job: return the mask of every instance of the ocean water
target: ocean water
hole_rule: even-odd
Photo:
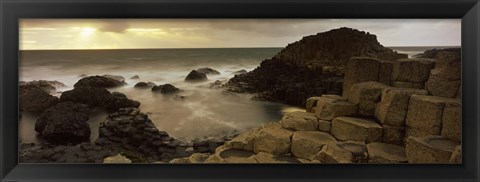
[[[73,89],[73,85],[80,79],[80,74],[93,75],[121,75],[126,79],[127,85],[109,90],[126,94],[130,98],[141,102],[140,108],[142,112],[147,113],[149,117],[160,130],[167,131],[170,135],[187,140],[212,135],[235,131],[242,131],[246,129],[259,126],[267,122],[278,121],[285,112],[304,109],[276,103],[250,100],[251,95],[245,94],[224,94],[221,89],[212,89],[208,86],[217,80],[225,81],[234,76],[233,72],[244,69],[250,71],[256,68],[265,59],[274,56],[281,48],[215,48],[210,49],[158,49],[136,50],[75,50],[21,51],[19,63],[20,81],[45,80],[56,80],[65,83],[67,87],[59,89],[56,96],[60,96],[62,91]],[[141,81],[162,84],[170,83],[183,90],[179,95],[186,97],[183,101],[159,94],[153,93],[148,89],[136,89],[132,86]],[[21,142],[37,142],[41,140],[34,130],[34,124],[38,115],[24,113],[22,118],[19,122],[19,137]],[[185,83],[184,79],[190,71],[202,67],[209,67],[219,71],[221,75],[208,75],[208,81],[199,83]],[[92,130],[91,141],[98,137],[98,124],[105,119],[108,114],[100,110],[94,110],[89,121]],[[395,47],[394,50],[411,56],[422,52],[433,47]],[[141,79],[130,79],[133,75],[138,75]]]

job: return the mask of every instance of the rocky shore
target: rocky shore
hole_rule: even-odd
[[[299,41],[290,44],[284,49],[273,57],[262,62],[259,67],[252,71],[244,74],[237,75],[228,81],[227,86],[228,90],[234,92],[244,92],[257,94],[256,99],[281,102],[291,105],[299,106],[303,107],[307,98],[318,95],[327,94],[342,94],[343,76],[345,73],[348,60],[352,57],[365,57],[376,58],[387,61],[393,61],[402,58],[407,58],[406,54],[400,54],[382,46],[377,40],[376,36],[369,33],[348,28],[340,28],[313,35],[304,37]]]
[[[461,56],[460,49],[431,50],[410,59],[380,45],[375,35],[348,28],[341,28],[306,37],[288,46],[272,58],[262,62],[258,68],[250,72],[240,71],[224,85],[220,79],[209,86],[213,89],[225,89],[230,92],[256,93],[254,99],[274,101],[304,107],[306,112],[298,111],[285,114],[281,120],[240,132],[228,132],[187,141],[173,137],[155,126],[149,116],[138,109],[141,103],[118,92],[110,92],[107,88],[123,87],[126,79],[117,75],[83,75],[72,90],[64,91],[58,98],[52,95],[65,84],[55,81],[44,81],[20,82],[19,92],[20,114],[26,112],[38,115],[35,125],[35,130],[45,142],[39,143],[21,143],[19,147],[19,159],[21,163],[461,163]],[[189,100],[179,94],[184,90],[167,83],[160,85],[139,80],[133,88]],[[100,124],[98,138],[90,142],[91,129],[87,123],[94,109],[103,109],[109,114]],[[190,72],[185,78],[186,83],[196,83],[208,80],[208,76],[220,73],[212,68],[199,68]],[[131,79],[141,79],[137,74]]]

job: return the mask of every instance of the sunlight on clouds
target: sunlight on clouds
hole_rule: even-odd
[[[94,34],[97,29],[88,27],[84,27],[86,28],[82,28],[80,34],[82,37],[89,37]]]

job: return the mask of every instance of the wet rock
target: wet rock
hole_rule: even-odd
[[[107,90],[103,88],[87,87],[78,87],[68,91],[63,92],[60,98],[60,102],[69,102],[80,103],[88,105],[91,107],[102,107],[106,109],[111,111],[115,111],[120,108],[127,107],[139,107],[140,103],[136,101],[126,98],[125,95],[113,94]]]
[[[104,77],[116,80],[120,82],[125,82],[125,78],[122,76],[118,75],[114,75],[104,74],[106,75],[101,75]]]
[[[324,145],[332,145],[336,142],[335,138],[328,133],[317,131],[298,131],[293,133],[291,148],[291,152],[294,156],[302,158],[311,160],[315,159],[316,154],[321,150]]]
[[[368,143],[377,141],[381,141],[383,132],[383,128],[378,124],[372,120],[366,119],[357,118],[349,117],[336,117],[332,122],[332,126],[331,131],[333,135],[337,138],[341,140],[347,140],[364,141]]]
[[[43,138],[52,143],[64,144],[69,143],[77,143],[88,140],[91,132],[89,126],[86,121],[89,119],[89,109],[85,105],[77,104],[69,102],[64,102],[56,105],[46,110],[40,116],[37,120],[35,124],[35,131],[41,134]]]
[[[141,78],[137,75],[135,75],[130,78],[131,79],[139,79]]]
[[[406,153],[407,159],[409,163],[449,163],[453,152],[458,143],[440,136],[428,136],[424,137],[408,137],[406,143]]]
[[[53,93],[59,88],[65,87],[67,86],[63,83],[58,81],[36,80],[33,80],[35,81],[24,82],[26,81],[20,81],[19,84],[19,95],[21,95],[33,89],[40,89],[44,91],[44,92],[48,94]]]
[[[204,68],[200,68],[195,71],[205,74],[206,75],[212,74],[210,75],[216,75],[220,74],[220,72],[211,68],[205,67]]]
[[[295,112],[286,113],[283,117],[281,123],[283,128],[299,131],[313,131],[318,129],[318,119],[312,113],[308,113],[299,111],[295,111]]]
[[[195,70],[192,70],[187,76],[185,79],[185,81],[190,82],[198,82],[207,81],[207,77],[206,74],[199,72]]]
[[[170,84],[163,84],[165,85],[160,85],[152,87],[152,92],[156,92],[164,94],[172,94],[180,92],[181,90],[174,86]]]
[[[19,91],[24,94],[19,94],[19,110],[24,112],[41,113],[46,109],[55,105],[58,103],[58,98],[50,95],[43,90],[39,88],[33,88],[29,91],[23,91],[25,92]]]
[[[366,144],[369,156],[368,163],[406,163],[407,161],[406,155],[405,148],[401,146],[383,143],[376,142],[372,143]]]
[[[100,76],[96,75],[98,76],[93,76],[85,77],[79,80],[74,86],[75,88],[80,87],[92,87],[105,88],[109,88],[121,86],[125,85],[126,83],[123,81],[124,79],[118,77],[110,76]]]
[[[135,84],[134,87],[135,88],[151,88],[155,86],[156,86],[156,84],[152,82],[139,82]]]

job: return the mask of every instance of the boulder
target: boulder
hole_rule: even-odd
[[[290,152],[291,146],[291,139],[293,132],[286,129],[281,128],[281,126],[274,125],[272,124],[265,127],[259,130],[258,134],[254,137],[254,149],[255,153],[264,152],[277,155],[286,154]]]
[[[103,161],[103,163],[132,163],[132,161],[126,157],[120,154],[116,154],[118,155],[106,157]]]
[[[323,120],[331,120],[336,117],[343,116],[348,116],[355,115],[357,112],[358,107],[354,104],[347,101],[343,98],[339,96],[329,96],[325,97],[323,96],[317,101],[317,105],[315,111],[315,115],[318,119]]]
[[[344,140],[364,141],[368,143],[382,140],[383,128],[373,120],[357,118],[349,117],[338,117],[334,119],[333,118],[331,132],[337,139]]]
[[[461,119],[462,113],[461,100],[458,100],[450,102],[446,102],[444,108],[442,116],[442,125],[441,136],[451,139],[455,141],[460,142],[462,138],[462,117]]]
[[[240,149],[240,150],[253,151],[254,145],[254,140],[257,135],[259,131],[259,129],[255,128],[256,129],[251,129],[246,131],[229,141],[225,142],[224,146],[229,148]]]
[[[371,81],[378,81],[380,65],[381,61],[377,59],[364,57],[352,57],[348,62],[344,76],[343,89],[343,95],[349,95],[348,93],[353,85],[359,83]]]
[[[133,75],[135,76],[130,77],[130,79],[139,79],[141,78],[137,75]]]
[[[43,112],[44,110],[57,104],[58,102],[58,98],[50,95],[40,88],[36,87],[34,88],[33,88],[28,91],[21,92],[19,92],[24,94],[19,94],[19,110],[22,112],[30,112],[39,114]]]
[[[63,144],[71,143],[76,144],[85,141],[89,140],[91,131],[87,122],[89,118],[89,108],[85,105],[68,102],[63,102],[49,108],[43,112],[37,120],[35,124],[35,131],[41,134],[43,138],[52,143]]]
[[[306,104],[306,112],[313,113],[315,113],[315,109],[317,104],[317,101],[322,97],[311,97],[307,99]]]
[[[299,163],[301,162],[297,159],[291,156],[287,155],[275,155],[263,152],[259,152],[259,153],[252,157],[259,163]]]
[[[103,88],[89,87],[78,87],[68,91],[63,92],[60,98],[60,102],[71,102],[85,104],[91,107],[102,107],[106,109],[111,111],[115,111],[120,108],[129,107],[139,107],[140,103],[137,101],[129,99],[123,94],[112,94],[107,90]]]
[[[416,129],[427,133],[431,135],[438,135],[441,133],[442,125],[442,116],[444,108],[446,102],[451,102],[456,100],[454,99],[445,98],[433,96],[415,95],[410,97],[409,105],[406,120],[406,125],[410,128]]]
[[[200,68],[195,71],[208,75],[210,74],[212,75],[216,75],[220,74],[220,72],[211,68],[205,67],[204,68]]]
[[[348,97],[349,102],[353,103],[358,105],[358,114],[365,116],[372,116],[374,115],[377,102],[380,101],[380,98],[384,89],[389,88],[389,86],[382,83],[370,81],[371,82],[364,82],[353,85],[350,89]]]
[[[322,162],[323,163],[330,163],[328,164],[335,163],[353,163],[353,155],[350,151],[343,149],[336,145],[324,145],[322,149],[317,153],[316,159]]]
[[[281,123],[283,128],[299,131],[313,131],[318,129],[318,119],[311,113],[303,112],[299,111],[295,111],[295,112],[286,113],[283,117]]]
[[[239,70],[232,73],[235,75],[239,75],[247,73],[247,71],[243,69],[241,70]]]
[[[81,79],[76,83],[74,85],[75,88],[80,87],[90,87],[109,88],[116,87],[125,85],[127,83],[121,80],[125,80],[119,77],[108,75],[100,76],[96,75],[98,76],[93,76],[85,77]]]
[[[462,162],[462,145],[457,145],[459,146],[456,146],[454,150],[450,159],[450,163],[454,163],[461,164]]]
[[[166,94],[172,94],[180,92],[181,90],[174,86],[170,84],[163,84],[165,85],[160,85],[152,87],[152,92]]]
[[[294,156],[306,159],[311,160],[315,159],[316,154],[321,150],[324,145],[332,145],[336,143],[336,139],[328,133],[317,131],[298,131],[293,133],[292,139],[291,152]]]
[[[434,66],[434,62],[436,61],[432,59],[418,58],[413,58],[409,59],[400,59],[394,62],[393,67],[392,77],[394,81],[404,82],[423,83],[428,79],[430,72],[430,71]]]
[[[26,81],[20,81],[19,84],[19,95],[21,95],[33,89],[40,89],[49,94],[52,93],[53,93],[59,88],[66,87],[66,85],[64,83],[57,81],[37,80],[33,80],[35,81],[24,82]]]
[[[420,95],[426,95],[428,94],[426,90],[413,89],[393,88],[384,89],[381,95],[381,99],[376,108],[375,116],[379,120],[381,124],[385,125],[403,127],[405,126],[405,121],[407,113],[409,101],[411,96],[415,94]]]
[[[369,154],[368,163],[406,163],[407,161],[406,155],[405,148],[401,146],[390,144],[384,143],[374,142],[366,145]]]
[[[409,163],[449,163],[453,152],[458,143],[440,136],[434,136],[430,136],[420,137],[408,137],[406,141],[406,156]]]
[[[319,124],[318,125],[318,130],[321,131],[330,133],[331,129],[331,121],[322,120],[318,120]]]
[[[155,86],[156,86],[156,84],[152,82],[139,82],[135,84],[134,87],[135,88],[143,88],[141,89],[146,88],[151,88]]]
[[[125,78],[124,77],[119,75],[114,75],[106,74],[101,76],[109,78],[114,79],[121,82],[125,82]]]
[[[383,125],[383,136],[382,141],[385,143],[400,145],[402,145],[404,144],[403,140],[404,140],[405,129],[404,127],[400,127],[394,126]]]
[[[190,82],[198,82],[207,81],[207,77],[206,74],[199,72],[195,70],[192,70],[187,76],[185,79],[185,81]]]

